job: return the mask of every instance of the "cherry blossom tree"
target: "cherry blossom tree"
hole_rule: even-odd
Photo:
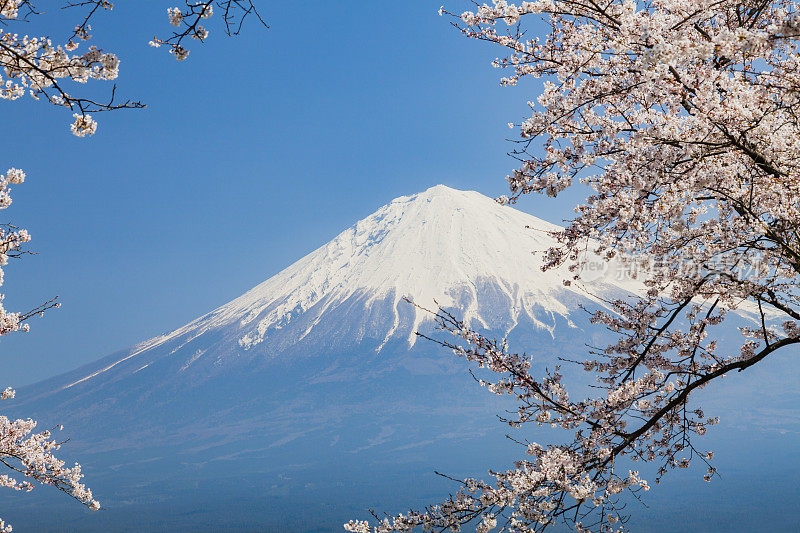
[[[17,27],[32,28],[44,12],[31,0],[0,0],[0,98],[10,101],[28,97],[70,110],[74,114],[69,130],[78,137],[92,136],[99,126],[91,113],[145,107],[140,101],[117,101],[116,86],[111,88],[109,98],[103,101],[72,92],[91,80],[110,81],[118,78],[120,62],[116,54],[86,43],[91,40],[92,22],[100,12],[113,10],[113,4],[106,0],[71,0],[47,7],[78,13],[77,24],[67,31],[63,41],[56,45],[49,37],[14,33]],[[69,467],[54,455],[61,445],[50,431],[35,432],[37,424],[33,419],[11,419],[0,415],[0,464],[8,470],[0,476],[0,486],[19,491],[31,491],[36,484],[51,485],[93,510],[100,509],[100,504],[82,481],[83,476],[80,464]],[[150,46],[165,46],[179,62],[188,58],[187,42],[193,40],[204,43],[210,32],[202,24],[216,16],[224,32],[229,35],[238,34],[245,19],[252,16],[266,26],[250,0],[187,0],[184,6],[167,8],[167,21],[175,28],[170,34],[150,41]],[[8,224],[0,224],[0,286],[3,282],[3,268],[10,259],[18,259],[26,253],[24,247],[30,240],[29,232]],[[24,314],[7,311],[2,305],[3,297],[0,293],[0,336],[29,329],[26,320],[59,305],[53,299]],[[0,176],[0,210],[11,205],[10,185],[22,184],[26,176],[22,170],[12,168]],[[15,391],[9,387],[0,393],[0,400],[14,398]],[[0,532],[10,532],[12,527],[0,518]]]
[[[511,427],[548,424],[566,431],[562,443],[521,442],[527,455],[512,468],[492,473],[490,480],[464,479],[457,493],[436,505],[396,516],[375,516],[375,523],[351,520],[344,529],[359,533],[414,530],[456,531],[469,522],[479,531],[541,531],[562,520],[580,531],[624,530],[624,499],[637,498],[651,486],[634,467],[636,462],[653,464],[655,483],[670,470],[701,462],[708,482],[716,476],[712,451],[695,448],[696,438],[718,421],[695,403],[692,394],[730,373],[745,371],[779,351],[800,343],[800,92],[800,7],[797,2],[766,0],[539,0],[516,5],[497,0],[459,15],[441,10],[465,36],[493,43],[504,51],[493,65],[510,71],[501,83],[512,86],[530,77],[541,90],[529,104],[532,113],[514,127],[520,134],[512,154],[520,164],[508,178],[511,194],[498,200],[510,204],[529,192],[555,196],[580,183],[591,192],[543,257],[544,269],[567,264],[576,275],[564,284],[578,283],[587,256],[624,264],[643,284],[640,296],[609,301],[607,311],[594,312],[592,319],[615,333],[616,343],[590,351],[581,365],[597,382],[589,397],[572,398],[561,372],[533,373],[532,358],[515,354],[505,344],[486,338],[444,310],[436,312],[437,324],[454,337],[438,341],[495,378],[479,381],[492,392],[515,399],[519,409],[506,421]],[[721,348],[722,329],[742,310],[753,311],[753,327],[741,327],[736,349]]]

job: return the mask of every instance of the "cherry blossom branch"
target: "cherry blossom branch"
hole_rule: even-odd
[[[64,44],[55,44],[47,37],[22,36],[0,29],[0,99],[15,100],[27,95],[35,99],[43,99],[51,104],[74,111],[71,129],[75,135],[82,137],[94,134],[98,125],[90,114],[102,111],[144,108],[143,102],[129,99],[120,102],[116,101],[116,85],[111,89],[108,101],[71,94],[66,81],[84,85],[89,79],[106,81],[115,80],[119,74],[119,60],[114,53],[90,45],[83,54],[73,53],[85,42],[91,40],[92,23],[102,11],[113,11],[113,4],[106,0],[67,0],[61,9],[70,10],[83,9],[84,13]],[[251,0],[206,0],[194,2],[187,0],[183,11],[176,7],[167,9],[170,22],[179,29],[166,39],[155,38],[150,44],[156,46],[167,45],[178,60],[185,60],[189,53],[183,44],[186,39],[196,39],[204,43],[210,31],[199,23],[212,16],[215,4],[222,12],[222,22],[225,33],[230,36],[238,34],[245,19],[252,16],[266,26]],[[21,20],[33,22],[40,13],[29,0],[0,0],[0,26]]]
[[[202,20],[212,17],[214,13],[214,5],[221,9],[225,32],[229,36],[234,36],[239,34],[245,20],[252,15],[267,29],[268,26],[257,10],[251,0],[223,0],[216,2],[212,0],[186,0],[183,10],[177,7],[169,8],[167,12],[170,23],[178,29],[165,39],[156,37],[150,42],[150,46],[157,47],[166,45],[178,61],[184,61],[188,56],[190,51],[182,45],[188,39],[195,39],[204,43],[209,34],[208,30],[200,24]]]

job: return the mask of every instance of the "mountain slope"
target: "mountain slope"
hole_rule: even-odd
[[[578,302],[593,298],[581,289],[565,288],[561,282],[571,273],[557,270],[541,272],[538,253],[555,244],[549,233],[559,227],[500,204],[478,193],[458,191],[439,184],[418,195],[399,197],[338,235],[333,240],[231,302],[166,335],[151,339],[125,351],[121,357],[86,367],[83,374],[62,386],[69,388],[95,381],[104,374],[145,372],[154,359],[173,356],[190,345],[199,347],[180,362],[179,373],[193,367],[220,365],[235,358],[271,357],[304,342],[324,350],[365,341],[377,342],[377,352],[393,341],[406,342],[409,348],[414,346],[416,329],[431,316],[402,302],[405,296],[424,306],[454,308],[474,326],[509,334],[523,317],[551,334],[557,317],[568,317]],[[602,295],[626,288],[613,282],[591,284],[591,293]],[[347,315],[348,324],[329,324],[331,317]]]
[[[225,479],[271,480],[264,491],[277,490],[296,497],[304,490],[298,479],[317,485],[324,479],[362,480],[366,472],[382,470],[408,480],[399,471],[430,472],[433,465],[460,465],[472,469],[488,466],[487,458],[505,455],[510,445],[497,435],[496,413],[507,405],[475,385],[463,362],[431,342],[416,342],[416,330],[435,335],[430,314],[403,301],[405,296],[430,309],[437,303],[482,330],[535,351],[535,365],[553,364],[558,356],[581,356],[587,343],[601,343],[583,308],[604,305],[598,297],[623,294],[632,287],[603,278],[584,283],[590,292],[561,283],[572,273],[562,270],[542,272],[540,254],[554,243],[549,233],[558,227],[478,194],[437,186],[418,194],[397,198],[292,265],[236,299],[178,329],[20,391],[16,403],[21,414],[35,416],[44,424],[64,423],[71,437],[69,450],[88,465],[89,478],[110,507],[132,501],[163,499],[168,484],[171,494],[181,494],[195,507],[209,502],[187,488]],[[334,464],[346,470],[331,473]]]

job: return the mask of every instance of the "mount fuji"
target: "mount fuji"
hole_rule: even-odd
[[[365,359],[380,366],[400,366],[412,373],[435,373],[449,364],[422,355],[434,351],[431,344],[417,349],[415,332],[431,325],[431,314],[404,301],[407,297],[423,307],[452,309],[471,326],[505,337],[521,334],[552,338],[578,328],[586,319],[579,305],[601,305],[605,297],[633,290],[633,284],[604,277],[575,288],[562,282],[574,274],[563,268],[542,272],[539,253],[556,244],[550,234],[561,228],[472,191],[460,191],[439,184],[419,194],[397,198],[335,237],[332,241],[230,302],[169,333],[156,337],[83,367],[30,388],[26,396],[34,403],[56,397],[60,403],[86,403],[86,399],[115,390],[108,398],[118,400],[144,385],[153,401],[162,388],[196,387],[232,373],[278,366],[313,366],[314,374],[305,376],[315,383],[343,381],[363,377]],[[399,360],[388,355],[400,351],[421,354]]]
[[[404,301],[406,297],[423,307],[448,309],[477,329],[535,352],[534,365],[554,365],[558,356],[580,356],[603,335],[589,324],[587,309],[603,306],[604,298],[628,293],[636,288],[607,276],[584,282],[585,290],[562,284],[573,272],[541,269],[541,252],[555,243],[550,233],[559,227],[481,195],[438,185],[418,194],[397,198],[279,273],[234,300],[169,333],[140,343],[73,371],[19,391],[13,413],[37,418],[43,425],[62,423],[71,442],[63,449],[86,465],[87,480],[109,511],[94,514],[66,511],[56,516],[32,516],[16,499],[8,520],[40,530],[125,530],[236,529],[280,531],[339,531],[339,524],[370,505],[397,504],[400,494],[408,494],[406,506],[429,494],[441,495],[442,485],[431,472],[435,466],[478,472],[516,448],[500,437],[495,413],[508,406],[476,385],[462,361],[432,342],[417,340],[416,331],[436,336],[430,314]],[[238,513],[218,511],[244,505]]]

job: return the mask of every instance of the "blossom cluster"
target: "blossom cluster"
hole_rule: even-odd
[[[183,61],[189,57],[189,51],[184,45],[187,39],[205,42],[211,32],[201,23],[205,20],[210,19],[215,13],[213,0],[186,0],[184,7],[169,7],[166,11],[169,24],[176,28],[170,36],[165,38],[154,37],[149,43],[152,47],[166,46],[171,54],[179,61]],[[252,14],[266,26],[251,0],[225,0],[216,3],[222,12],[220,17],[228,35],[234,35],[238,33],[245,18]]]
[[[33,491],[35,481],[44,485],[52,485],[65,492],[92,510],[100,510],[100,504],[93,496],[92,492],[82,481],[84,476],[80,465],[76,463],[70,467],[52,453],[60,448],[59,442],[53,440],[51,431],[34,432],[37,423],[30,419],[11,420],[0,415],[0,459],[4,466],[17,474],[25,477],[21,482],[15,477],[5,474],[0,476],[0,487],[8,488],[17,491]],[[11,532],[11,526],[3,522],[0,526],[0,531]]]
[[[62,86],[62,79],[82,84],[90,80],[115,80],[119,74],[119,59],[115,54],[103,51],[91,45],[83,54],[75,52],[80,46],[72,39],[63,45],[54,44],[49,38],[20,35],[0,28],[0,99],[15,100],[27,95],[37,100],[43,98],[54,105],[79,109],[82,122],[91,123],[91,119],[86,113],[86,108],[99,106],[90,100],[72,97]],[[0,13],[0,20],[18,18],[21,0],[3,3],[3,9]],[[88,41],[90,25],[85,24],[76,29],[74,36]],[[72,132],[79,136],[90,135],[97,129],[72,126]]]
[[[188,58],[189,52],[181,43],[187,37],[204,42],[209,35],[209,31],[200,24],[201,20],[210,18],[213,14],[213,0],[190,3],[188,1],[184,10],[178,7],[171,7],[167,9],[167,16],[170,24],[177,28],[183,27],[182,31],[176,32],[168,39],[155,38],[148,43],[155,48],[166,44],[172,53],[179,62]]]
[[[97,124],[89,114],[77,114],[73,114],[74,120],[70,127],[73,134],[79,137],[83,137],[89,135],[93,135],[97,129]]]

